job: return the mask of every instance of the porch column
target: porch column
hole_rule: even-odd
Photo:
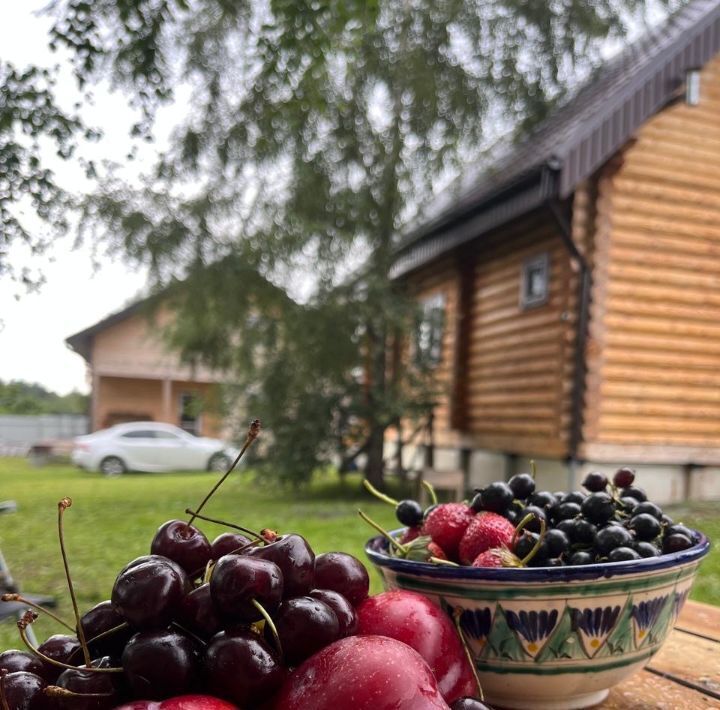
[[[162,380],[162,411],[164,420],[169,423],[175,423],[172,410],[172,381],[169,377]]]
[[[90,409],[89,416],[90,414],[89,432],[94,432],[100,428],[99,415],[99,405],[98,407],[99,398],[100,376],[93,370],[91,373],[91,386]]]

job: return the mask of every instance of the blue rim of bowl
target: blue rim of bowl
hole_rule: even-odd
[[[693,531],[699,541],[692,547],[679,552],[627,562],[612,562],[578,566],[543,567],[529,568],[476,568],[469,566],[456,567],[413,561],[392,557],[387,554],[388,541],[380,535],[370,539],[365,546],[366,555],[376,566],[387,567],[400,574],[429,577],[447,580],[474,580],[516,582],[554,582],[595,579],[653,572],[684,565],[699,560],[707,554],[710,548],[710,543],[707,537],[698,531]],[[389,533],[395,537],[403,533],[405,529],[398,529]]]

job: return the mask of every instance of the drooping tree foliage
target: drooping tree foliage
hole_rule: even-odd
[[[80,82],[106,77],[127,92],[141,113],[134,134],[150,134],[157,107],[174,99],[179,121],[169,147],[139,190],[108,174],[84,208],[83,223],[87,232],[105,239],[128,258],[148,263],[157,282],[166,286],[179,315],[170,337],[188,359],[232,370],[247,407],[266,420],[275,437],[267,460],[276,472],[298,479],[339,454],[347,459],[361,451],[367,454],[367,473],[377,484],[382,478],[382,445],[385,429],[402,415],[427,413],[435,395],[430,368],[411,366],[406,353],[416,314],[401,287],[388,278],[393,251],[405,222],[429,200],[434,183],[466,165],[498,127],[530,129],[564,95],[572,80],[597,64],[607,39],[622,36],[631,17],[636,22],[645,4],[642,0],[351,0],[300,2],[296,0],[55,0],[52,42],[70,50]]]

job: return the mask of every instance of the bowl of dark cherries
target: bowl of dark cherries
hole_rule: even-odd
[[[588,473],[579,492],[550,492],[537,489],[534,473],[519,473],[507,481],[497,481],[476,492],[472,500],[421,507],[416,501],[383,499],[395,505],[401,529],[372,538],[366,545],[366,553],[381,575],[386,589],[407,589],[427,596],[454,618],[467,641],[488,702],[503,708],[558,710],[590,707],[602,701],[611,687],[647,664],[665,640],[688,596],[700,562],[710,548],[705,535],[669,518],[636,484],[634,470],[623,467],[610,476],[600,472]]]

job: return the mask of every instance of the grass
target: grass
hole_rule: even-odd
[[[72,612],[64,576],[56,532],[57,503],[64,495],[73,498],[74,504],[65,514],[65,538],[81,612],[109,597],[116,572],[130,560],[148,552],[155,529],[168,518],[183,517],[185,508],[198,504],[217,478],[209,473],[138,474],[107,478],[66,466],[31,467],[22,459],[0,459],[0,499],[14,499],[19,505],[17,514],[0,516],[0,548],[23,591],[52,594],[59,600],[58,614],[72,623]],[[344,482],[329,474],[318,479],[307,491],[295,492],[254,480],[250,471],[232,475],[204,510],[208,515],[258,529],[265,527],[302,533],[317,552],[344,550],[364,560],[363,543],[373,533],[356,515],[359,506],[386,528],[396,527],[392,508],[377,502],[362,491],[359,476],[350,477]],[[720,520],[716,504],[706,503],[670,508],[666,511],[677,521],[704,531],[711,539],[720,540]],[[720,606],[720,550],[715,547],[704,561],[691,597]],[[0,624],[0,649],[19,647],[20,641],[13,623]],[[35,626],[39,638],[62,631],[53,621],[39,620]],[[213,523],[199,525],[211,539],[225,529]],[[371,572],[372,592],[382,589],[375,570]]]
[[[53,594],[59,602],[57,613],[71,624],[73,617],[59,550],[57,531],[57,502],[66,495],[74,500],[64,517],[65,541],[81,613],[96,603],[109,598],[115,575],[129,560],[148,553],[155,529],[167,519],[185,516],[184,509],[198,504],[217,479],[210,473],[135,474],[111,478],[65,466],[30,467],[23,459],[0,459],[0,499],[16,500],[18,512],[0,517],[0,546],[12,573],[23,591]],[[232,475],[203,511],[206,515],[258,530],[264,527],[302,533],[317,553],[333,550],[344,550],[365,561],[363,543],[374,533],[357,515],[358,506],[387,528],[396,527],[392,508],[372,499],[362,490],[359,477],[349,477],[343,484],[330,475],[319,478],[308,491],[294,492],[255,481],[247,471]],[[0,649],[17,647],[21,642],[12,621],[0,624]],[[39,639],[63,629],[48,619],[34,624]],[[200,522],[200,526],[211,540],[226,529],[212,523]],[[378,575],[371,571],[373,592],[382,590]]]

